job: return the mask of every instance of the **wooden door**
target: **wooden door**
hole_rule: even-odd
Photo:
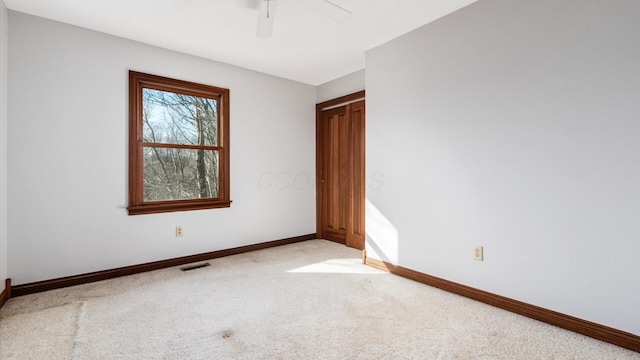
[[[319,106],[317,114],[317,185],[318,237],[342,243],[357,249],[364,249],[365,237],[365,215],[364,211],[365,195],[365,100],[361,100],[324,110]]]

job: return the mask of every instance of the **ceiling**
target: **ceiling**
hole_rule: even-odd
[[[197,56],[230,64],[313,85],[321,84],[365,67],[365,51],[448,14],[477,0],[330,0],[335,4],[350,11],[351,15],[346,22],[339,23],[313,9],[308,2],[326,0],[278,0],[272,37],[256,38],[259,0],[9,0],[3,0],[9,9],[50,19]]]

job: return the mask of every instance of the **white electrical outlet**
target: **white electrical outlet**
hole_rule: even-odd
[[[182,237],[183,235],[183,230],[182,226],[176,226],[175,235],[177,237]]]
[[[474,260],[483,261],[483,247],[481,246],[475,246],[474,249],[473,258]]]

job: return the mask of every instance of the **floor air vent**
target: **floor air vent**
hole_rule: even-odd
[[[191,265],[180,267],[181,272],[182,271],[187,271],[205,267],[210,266],[210,263],[206,262],[207,263],[203,263]]]

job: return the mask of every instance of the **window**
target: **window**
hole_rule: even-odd
[[[230,207],[229,184],[229,90],[215,87],[130,71],[129,80],[130,133],[129,138],[129,205],[128,210],[130,215],[190,210]]]

